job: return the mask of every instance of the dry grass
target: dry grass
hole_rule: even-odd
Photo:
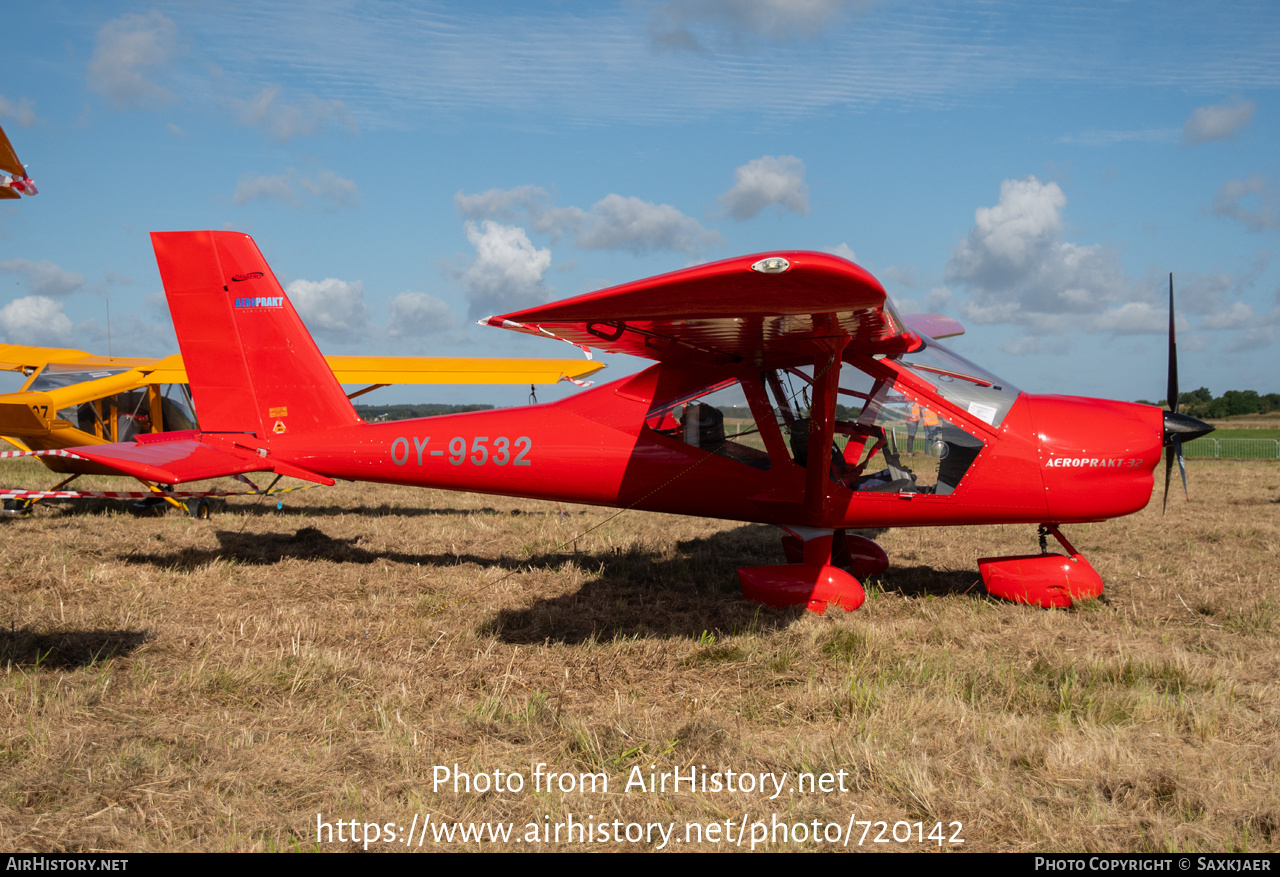
[[[975,558],[1035,550],[1032,526],[889,531],[879,538],[896,565],[872,586],[862,610],[825,616],[763,609],[740,599],[734,568],[783,560],[775,530],[758,526],[607,510],[360,484],[286,495],[282,511],[271,501],[236,500],[210,521],[129,515],[117,505],[46,506],[29,519],[0,519],[0,726],[0,849],[41,851],[313,849],[316,819],[404,824],[423,818],[525,823],[565,817],[603,821],[822,820],[963,821],[966,850],[1280,850],[1280,666],[1275,558],[1280,551],[1280,466],[1194,461],[1194,502],[1066,532],[1107,581],[1106,599],[1072,611],[1049,612],[994,602],[982,594]],[[848,772],[846,793],[623,793],[629,770],[651,766],[763,772]],[[530,774],[539,762],[558,772],[606,772],[611,793],[459,793],[431,788],[433,765]],[[9,483],[41,484],[53,480],[23,463],[5,468]]]

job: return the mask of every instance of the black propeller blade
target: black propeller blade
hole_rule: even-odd
[[[1169,277],[1169,329],[1167,403],[1170,409],[1164,413],[1164,445],[1166,449],[1166,472],[1163,510],[1167,510],[1167,502],[1173,464],[1176,457],[1183,483],[1185,496],[1189,499],[1182,445],[1182,441],[1189,441],[1212,432],[1214,428],[1200,420],[1178,412],[1179,398],[1176,345],[1173,277],[1172,272]]]

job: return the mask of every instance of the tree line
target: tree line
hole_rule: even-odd
[[[1196,390],[1179,394],[1179,411],[1194,417],[1215,419],[1248,414],[1264,414],[1280,411],[1280,393],[1271,393],[1263,395],[1253,390],[1230,390],[1215,398],[1207,387],[1202,387]],[[1144,404],[1153,404],[1160,407],[1167,407],[1167,400],[1162,399],[1154,403],[1143,400],[1136,400]]]
[[[422,418],[442,415],[494,409],[494,405],[482,404],[454,405],[450,404],[412,404],[366,405],[356,404],[354,407],[358,415],[367,422],[380,422]]]

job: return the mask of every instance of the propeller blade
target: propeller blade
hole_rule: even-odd
[[[1176,457],[1184,488],[1184,495],[1189,499],[1182,443],[1208,434],[1213,431],[1213,427],[1193,417],[1179,413],[1179,394],[1176,345],[1173,276],[1170,272],[1169,279],[1169,331],[1168,354],[1168,381],[1166,399],[1169,409],[1164,414],[1164,430],[1163,443],[1166,448],[1164,501],[1163,510],[1167,510],[1167,503],[1174,459]]]
[[[1179,394],[1174,309],[1173,273],[1169,274],[1169,330],[1168,353],[1168,379],[1166,399],[1170,411],[1176,414],[1179,408]]]
[[[1175,438],[1172,449],[1176,454],[1184,488],[1184,495],[1189,502],[1189,492],[1187,486],[1185,463],[1182,451],[1182,443],[1181,438]]]

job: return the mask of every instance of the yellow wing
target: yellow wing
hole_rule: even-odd
[[[562,378],[582,379],[599,371],[604,364],[582,359],[530,359],[352,356],[327,356],[326,359],[341,384],[554,384]]]
[[[156,432],[193,427],[186,410],[161,394],[161,385],[186,385],[187,377],[180,354],[161,359],[96,356],[80,350],[0,344],[0,370],[20,372],[26,379],[19,393],[0,394],[0,436],[21,449],[44,450],[93,445],[122,440],[136,432]],[[508,359],[358,356],[325,357],[342,385],[368,385],[348,395],[351,399],[380,387],[404,384],[553,384],[565,379],[580,381],[605,367],[601,363],[580,359]],[[58,472],[91,471],[112,474],[108,469],[59,457],[41,457],[46,466]]]
[[[418,384],[553,384],[564,378],[582,380],[604,368],[602,363],[581,359],[481,358],[365,356],[326,356],[327,361],[341,384],[376,384],[381,385]],[[162,359],[96,356],[80,350],[0,344],[0,370],[19,371],[30,377],[50,366],[65,372],[72,368],[87,375],[95,371],[122,369],[137,371],[134,388],[154,384],[187,383],[181,356],[176,354]]]

